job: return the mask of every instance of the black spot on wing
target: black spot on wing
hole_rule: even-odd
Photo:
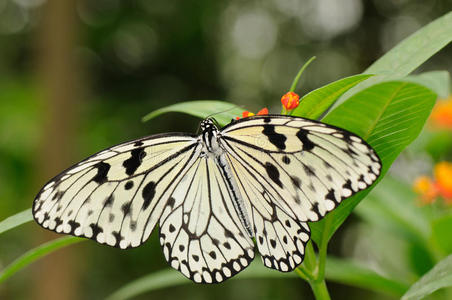
[[[126,190],[130,190],[133,186],[134,184],[132,180],[131,180],[127,182],[126,181],[125,188]]]
[[[286,147],[285,142],[287,139],[285,135],[281,134],[275,132],[275,126],[273,125],[266,124],[262,126],[264,127],[264,128],[262,132],[265,136],[266,135],[270,142],[280,150],[284,150]]]
[[[280,187],[282,187],[282,183],[280,180],[280,175],[278,169],[272,164],[268,162],[265,165],[265,167],[267,174],[273,182],[274,182]]]
[[[271,247],[275,249],[277,244],[276,245],[276,241],[274,239],[270,239],[270,241]]]
[[[108,172],[110,169],[110,165],[107,163],[103,162],[100,162],[94,166],[99,170],[97,170],[97,174],[94,176],[92,180],[99,184],[101,184],[107,181],[107,176]]]
[[[313,149],[315,145],[308,137],[307,135],[307,131],[303,129],[300,129],[297,133],[296,135],[302,143],[302,150],[305,151],[309,151]]]
[[[282,162],[286,164],[290,164],[291,161],[289,157],[285,155],[282,157]]]
[[[155,194],[155,182],[151,181],[152,182],[147,183],[145,187],[143,188],[142,195],[144,201],[143,203],[142,210],[144,210],[148,208]]]
[[[133,175],[138,168],[141,164],[142,163],[142,159],[146,156],[146,151],[145,153],[144,148],[137,148],[131,151],[131,157],[123,162],[123,166],[125,167],[127,176],[128,175]]]
[[[123,204],[121,208],[121,209],[123,212],[124,216],[125,216],[131,213],[131,202],[127,202]]]

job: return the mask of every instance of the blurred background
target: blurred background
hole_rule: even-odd
[[[267,0],[263,1],[151,0],[0,0],[0,220],[30,207],[36,193],[47,180],[74,163],[99,150],[124,141],[159,132],[175,131],[196,132],[199,120],[180,114],[168,114],[146,123],[139,121],[145,114],[160,107],[186,100],[228,100],[255,112],[266,105],[274,114],[280,110],[280,97],[287,91],[300,66],[314,54],[317,59],[304,74],[298,91],[302,94],[342,77],[359,73],[404,38],[429,22],[452,10],[451,0],[412,1],[408,0]],[[122,251],[90,242],[84,242],[55,253],[16,275],[0,286],[0,299],[101,299],[129,281],[167,266],[154,233],[149,241],[137,249]],[[366,262],[376,270],[412,280],[430,268],[434,260],[427,254],[416,254],[423,265],[417,270],[397,262],[390,263],[392,270],[385,268],[380,250],[391,242],[404,251],[406,246],[396,235],[392,239],[365,220],[365,211],[348,219],[332,240],[330,252],[338,256],[354,257]],[[299,279],[257,279],[244,281],[231,281],[215,286],[189,285],[158,291],[144,297],[199,299],[312,299],[310,287]],[[417,175],[433,176],[435,162],[451,158],[450,129],[430,130],[399,162],[393,176],[407,186],[408,194]],[[27,250],[56,236],[31,223],[0,236],[0,269]],[[328,283],[333,299],[364,298],[385,299],[383,295],[344,285]],[[424,64],[420,71],[443,69],[452,71],[452,49],[450,45]],[[409,205],[423,210],[413,193]],[[448,206],[437,203],[428,211]],[[402,176],[409,167],[412,177]]]

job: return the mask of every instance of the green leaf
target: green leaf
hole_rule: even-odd
[[[402,283],[395,280],[386,278],[365,267],[353,262],[334,258],[328,258],[326,274],[326,278],[337,282],[350,285],[372,290],[377,292],[384,293],[391,295],[400,296],[406,291],[408,287]],[[192,282],[173,269],[165,269],[139,278],[127,284],[116,291],[107,298],[107,300],[123,300],[132,298],[145,293],[160,289],[177,286],[185,284],[192,284]],[[278,272],[267,268],[259,261],[255,261],[243,271],[229,280],[237,280],[263,278],[286,279],[293,278],[297,278],[296,272],[286,273]]]
[[[291,115],[303,117],[311,119],[317,119],[345,92],[357,84],[372,76],[373,75],[362,74],[344,78],[312,91],[300,99],[300,105],[291,112]]]
[[[26,210],[9,217],[4,220],[0,222],[0,234],[23,224],[29,222],[33,220],[31,209],[26,209]]]
[[[355,213],[374,228],[380,228],[392,234],[395,234],[407,241],[421,245],[427,245],[430,235],[430,222],[423,209],[415,204],[416,195],[413,191],[411,186],[390,176],[386,176],[372,192],[368,196],[354,211]]]
[[[450,76],[449,72],[445,71],[429,71],[431,72],[426,72],[418,74],[414,76],[409,76],[400,80],[417,83],[426,87],[430,89],[436,93],[439,98],[445,98],[449,97],[450,93]]]
[[[230,123],[231,119],[235,119],[238,115],[240,118],[244,109],[234,104],[226,102],[213,100],[201,100],[199,101],[192,101],[182,102],[161,108],[154,111],[148,114],[142,118],[142,121],[145,122],[150,120],[162,114],[170,112],[176,112],[185,113],[193,116],[198,117],[203,119],[210,115],[214,117],[221,126],[225,125]]]
[[[336,102],[335,107],[353,95],[372,85],[385,81],[399,79],[409,74],[452,41],[452,12],[451,12],[433,21],[405,39],[366,69],[364,73],[377,75],[351,89],[347,92]]]
[[[427,273],[423,276],[415,283],[411,286],[407,292],[403,295],[402,300],[421,299],[431,294],[439,289],[452,286],[452,255],[450,255],[439,262]]]
[[[358,263],[353,261],[336,258],[330,256],[327,258],[326,271],[326,278],[333,281],[367,289],[400,297],[408,289],[407,285],[394,279],[390,279],[382,276],[377,273]]]
[[[159,289],[177,286],[185,284],[192,284],[192,282],[174,269],[165,269],[137,279],[127,284],[106,298],[108,300],[120,300],[129,299],[148,292]],[[296,273],[284,273],[271,270],[263,266],[261,262],[255,261],[243,271],[229,280],[251,279],[258,278],[296,278]]]
[[[433,243],[435,243],[442,252],[447,254],[452,253],[452,234],[449,233],[452,227],[452,215],[446,215],[432,221],[432,237]]]
[[[401,151],[418,136],[435,102],[436,94],[423,86],[413,83],[395,81],[378,84],[362,91],[352,97],[332,111],[323,121],[330,124],[346,129],[357,134],[367,141],[377,151],[383,166],[380,178],[382,178]],[[372,187],[346,200],[337,208],[321,221],[311,224],[312,236],[317,245],[326,243],[335,231],[351,212],[356,205],[371,191]]]
[[[59,249],[81,241],[87,240],[85,239],[69,236],[56,239],[48,242],[28,251],[14,261],[4,269],[0,273],[0,283],[4,281],[20,270],[42,257],[47,255]]]
[[[447,45],[452,41],[452,11],[426,25],[405,39],[383,56],[371,65],[365,72],[371,74],[380,74],[401,76],[406,76],[418,67],[436,53]]]

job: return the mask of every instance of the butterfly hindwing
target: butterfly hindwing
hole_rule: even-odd
[[[254,257],[254,245],[244,228],[233,206],[232,200],[223,175],[214,160],[206,157],[201,157],[180,180],[171,196],[171,204],[166,207],[160,220],[160,241],[165,256],[170,265],[181,272],[187,277],[198,283],[205,283],[220,282],[234,275],[247,267]]]

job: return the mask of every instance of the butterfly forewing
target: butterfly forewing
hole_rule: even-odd
[[[176,178],[193,163],[196,157],[200,152],[196,137],[171,135],[170,136],[156,136],[119,145],[103,151],[81,162],[52,179],[40,192],[35,199],[33,207],[33,214],[36,221],[45,228],[61,233],[65,233],[93,239],[100,243],[122,248],[137,247],[147,239],[160,216],[164,207],[164,200],[168,197],[169,189]]]
[[[242,176],[246,176],[269,195],[271,202],[279,206],[289,216],[301,222],[312,221],[317,221],[334,208],[344,199],[369,186],[376,180],[380,172],[381,166],[380,160],[372,148],[362,139],[350,132],[315,121],[287,116],[258,116],[227,125],[221,133],[221,141],[229,156],[233,158],[230,163],[237,169],[243,169]],[[243,177],[238,176],[236,180],[240,181]]]

